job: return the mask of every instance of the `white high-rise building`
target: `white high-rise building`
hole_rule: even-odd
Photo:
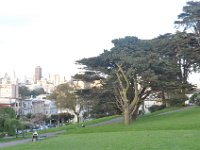
[[[18,80],[15,76],[15,73],[12,78],[6,73],[4,77],[2,78],[0,78],[0,107],[13,107],[16,112],[17,113],[18,113],[18,109],[19,107],[18,103],[19,93],[18,84]]]

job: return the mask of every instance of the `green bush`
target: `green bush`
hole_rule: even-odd
[[[1,138],[5,137],[5,133],[3,132],[1,133],[0,134],[0,138]]]
[[[4,126],[5,118],[0,118],[0,132],[3,132],[4,130]]]
[[[192,95],[190,99],[190,102],[195,104],[199,106],[200,106],[200,93],[196,93]]]
[[[11,136],[16,134],[16,129],[20,129],[21,128],[21,124],[18,120],[14,119],[6,119],[5,123],[4,124],[4,130],[9,134],[7,135],[11,135]]]
[[[170,93],[168,95],[168,99],[165,99],[166,103],[170,106],[184,106],[186,100],[188,100],[188,97],[184,94],[179,91],[180,92],[175,92],[177,91]]]
[[[151,113],[165,108],[167,107],[164,105],[151,105],[153,106],[149,107],[149,110]]]

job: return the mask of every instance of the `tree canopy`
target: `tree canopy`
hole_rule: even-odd
[[[9,136],[10,135],[15,135],[15,131],[18,129],[22,128],[22,123],[18,120],[16,119],[16,115],[14,110],[12,108],[6,107],[4,108],[0,108],[0,132],[7,132]]]

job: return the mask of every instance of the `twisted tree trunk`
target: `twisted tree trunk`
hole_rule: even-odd
[[[121,66],[118,65],[118,70],[116,74],[119,82],[120,88],[117,90],[116,90],[118,93],[116,97],[117,97],[117,104],[118,102],[121,110],[122,110],[124,117],[124,124],[127,125],[128,125],[135,120],[136,120],[138,114],[138,110],[141,105],[146,97],[150,94],[150,90],[146,90],[148,89],[145,87],[142,88],[138,82],[137,80],[137,76],[134,77],[134,86],[132,87],[130,87],[130,83]],[[128,99],[128,92],[129,88],[133,88],[134,95],[133,99]]]

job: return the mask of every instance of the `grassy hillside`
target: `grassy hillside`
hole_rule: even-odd
[[[61,135],[57,137],[48,139],[34,143],[30,143],[22,145],[18,145],[14,147],[2,148],[4,150],[37,150],[78,150],[149,150],[153,149],[172,150],[174,149],[179,150],[196,150],[200,149],[200,111],[200,107],[192,107],[183,109],[167,110],[161,111],[140,117],[135,123],[127,127],[120,123],[116,124],[112,124],[101,126],[86,126],[85,128],[81,128],[77,126],[68,126],[64,135]]]
[[[172,108],[165,110],[160,111],[140,117],[138,118],[136,122],[127,127],[122,124],[122,123],[106,125],[107,126],[102,126],[82,128],[77,128],[71,127],[73,128],[68,128],[66,134],[79,133],[79,134],[83,133],[102,132],[111,132],[132,131],[136,131],[141,130],[139,131],[152,130],[199,130],[200,128],[200,107],[184,107],[186,108],[182,108],[176,109],[177,108]]]

